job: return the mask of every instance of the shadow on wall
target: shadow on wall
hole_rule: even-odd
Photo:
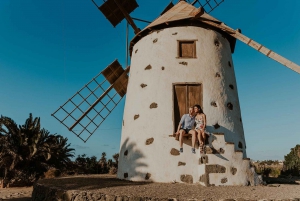
[[[148,167],[148,165],[142,162],[141,163],[141,159],[145,158],[144,154],[139,150],[135,148],[137,143],[129,142],[129,138],[127,138],[122,145],[120,151],[119,163],[118,172],[118,177],[121,179],[127,179],[129,180],[134,177],[136,178],[139,177],[143,180],[148,180],[150,181],[151,174],[146,172],[141,171],[139,171],[145,167]]]

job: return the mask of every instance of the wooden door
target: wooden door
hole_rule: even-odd
[[[188,113],[188,111],[189,107],[198,104],[202,107],[202,88],[201,84],[175,84],[173,88],[174,98],[174,131],[176,132],[180,120],[182,116],[183,115]]]

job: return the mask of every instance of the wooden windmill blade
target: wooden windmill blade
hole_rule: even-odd
[[[197,3],[204,9],[206,13],[210,13],[211,12],[216,8],[222,3],[225,1],[223,0],[195,0],[190,4],[195,5]]]
[[[78,137],[85,142],[86,142],[104,121],[125,95],[127,88],[129,67],[124,70],[117,60],[116,60],[96,76],[76,93],[66,102],[55,111],[52,115]]]
[[[287,59],[271,50],[253,40],[244,35],[240,33],[240,30],[235,30],[229,27],[223,23],[217,23],[209,20],[205,20],[201,19],[202,22],[222,30],[224,31],[233,37],[239,40],[258,51],[263,54],[282,64],[287,67],[296,72],[300,74],[300,66]]]

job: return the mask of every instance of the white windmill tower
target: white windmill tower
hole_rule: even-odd
[[[111,22],[115,26],[125,17],[135,30],[135,36],[130,43],[131,65],[124,70],[119,63],[115,61],[87,84],[52,115],[79,137],[86,141],[104,120],[126,93],[126,100],[123,121],[118,172],[118,178],[139,181],[169,182],[174,180],[191,183],[199,183],[206,186],[213,185],[246,185],[253,182],[249,169],[249,160],[246,155],[246,145],[245,141],[233,64],[231,55],[234,51],[236,38],[269,57],[300,73],[300,67],[261,45],[241,34],[239,30],[234,30],[206,13],[202,7],[197,8],[193,5],[200,2],[196,0],[191,4],[181,0],[175,5],[169,3],[163,14],[141,31],[135,25],[129,14],[138,6],[134,0],[128,0],[121,3],[117,0],[108,0],[99,8]],[[213,134],[208,138],[212,147],[207,147],[207,154],[203,156],[186,151],[180,154],[178,150],[178,142],[169,134],[174,132],[178,125],[180,117],[188,111],[188,107],[200,103],[207,117],[207,131]],[[184,143],[184,150],[189,150],[191,143],[188,135]],[[101,81],[102,74],[106,79]],[[128,77],[129,67],[130,71],[129,82]],[[82,109],[88,105],[88,110]],[[83,137],[86,132],[87,136]]]

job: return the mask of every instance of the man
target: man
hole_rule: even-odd
[[[181,119],[176,133],[176,139],[179,135],[180,151],[182,154],[183,152],[183,138],[185,134],[191,134],[192,136],[192,153],[196,154],[195,150],[196,132],[195,130],[191,130],[194,128],[195,120],[195,113],[193,107],[190,107],[189,110],[189,114],[184,114]]]

